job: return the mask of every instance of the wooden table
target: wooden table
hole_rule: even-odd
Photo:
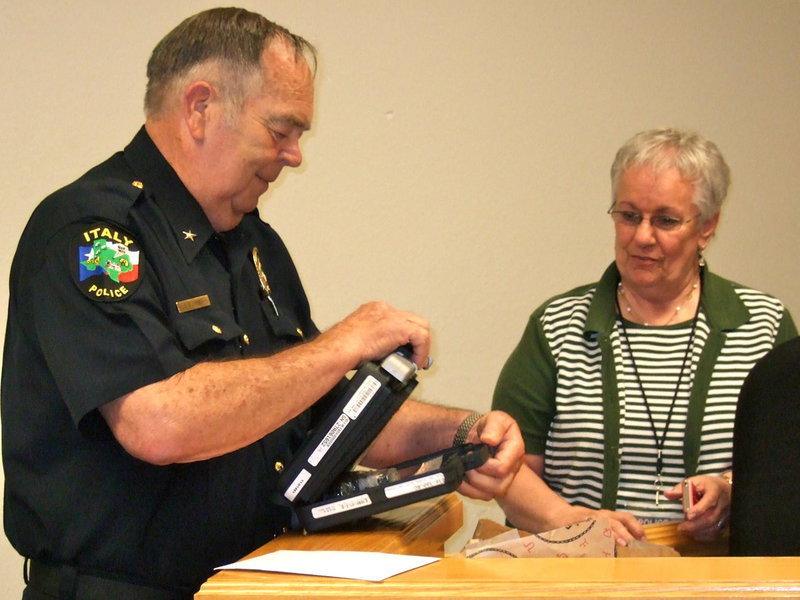
[[[253,600],[257,598],[302,599],[316,598],[401,600],[406,599],[533,598],[764,598],[800,598],[800,557],[743,557],[683,556],[674,558],[477,559],[447,558],[377,583],[345,579],[244,571],[221,571],[209,579],[194,597],[199,600]],[[255,556],[279,549],[315,549],[360,550],[443,556],[443,542],[462,525],[461,503],[454,494],[443,498],[407,508],[380,520],[371,520],[355,529],[309,535],[289,533],[267,544],[250,555]],[[670,537],[662,528],[658,535],[662,543]]]

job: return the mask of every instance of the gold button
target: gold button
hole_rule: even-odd
[[[249,345],[250,343],[249,336],[246,334],[245,333],[242,337],[242,339],[245,345]]]
[[[284,468],[284,464],[280,461],[276,461],[274,465],[274,467],[275,471],[279,473],[283,472]]]
[[[143,189],[143,187],[144,187],[142,182],[137,180],[132,181],[132,183],[133,186],[139,189]]]
[[[218,334],[222,334],[222,330],[219,326],[215,325],[212,325],[211,327],[212,331]]]
[[[296,331],[301,338],[304,338],[304,334],[302,329],[298,327],[297,329],[296,327]]]

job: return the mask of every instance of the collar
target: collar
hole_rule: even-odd
[[[736,291],[733,283],[710,272],[705,265],[701,270],[701,278],[702,282],[701,295],[702,308],[710,328],[723,331],[735,329],[748,321],[751,315]],[[598,334],[609,336],[616,320],[616,306],[615,295],[620,276],[616,266],[613,262],[606,270],[596,286],[596,291],[589,308],[583,336],[588,340]]]
[[[144,193],[157,204],[160,210],[164,213],[187,262],[191,262],[215,232],[199,204],[190,193],[177,174],[158,149],[143,126],[123,152],[125,157],[142,183]]]

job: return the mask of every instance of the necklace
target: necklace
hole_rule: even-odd
[[[693,345],[700,308],[699,301],[692,322],[690,334],[686,349],[684,353],[678,378],[670,405],[664,429],[660,437],[658,432],[650,405],[647,399],[628,335],[625,320],[621,316],[621,311],[618,296],[616,302],[618,320],[633,367],[634,372],[647,413],[657,452],[656,459],[656,477],[654,481],[656,506],[660,505],[660,497],[663,493],[662,477],[663,465],[663,450],[673,414],[681,383],[689,355]]]
[[[630,301],[630,297],[626,295],[626,292],[621,281],[617,285],[618,299],[618,309],[619,307],[619,298],[625,298],[626,302],[626,314],[631,316],[646,326],[651,324],[643,319],[639,311],[635,311],[631,305]],[[691,287],[683,302],[679,303],[675,308],[670,317],[665,323],[660,324],[661,326],[670,325],[678,316],[684,307],[692,298],[699,286],[698,282],[694,282]]]

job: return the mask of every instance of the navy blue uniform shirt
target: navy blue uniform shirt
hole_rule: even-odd
[[[194,591],[219,565],[238,559],[282,531],[289,523],[288,510],[271,503],[281,463],[287,463],[311,424],[306,413],[258,442],[216,459],[157,467],[130,456],[116,441],[97,408],[138,388],[165,379],[204,360],[271,354],[317,334],[297,272],[279,236],[253,212],[232,231],[217,235],[199,206],[142,128],[127,148],[44,200],[35,210],[21,238],[11,271],[10,300],[2,376],[2,429],[5,476],[5,531],[19,554],[48,562],[76,565],[80,570],[186,592]],[[252,254],[255,247],[275,305],[265,295]]]

